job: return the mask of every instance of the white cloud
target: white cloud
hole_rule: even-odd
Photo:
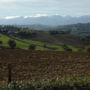
[[[36,17],[47,16],[49,15],[47,14],[36,14],[35,18]]]
[[[36,17],[42,17],[43,16],[44,17],[49,15],[47,14],[37,14],[34,16],[24,16],[24,18]]]
[[[5,19],[10,19],[19,18],[21,16],[9,16],[5,17]]]
[[[44,17],[49,15],[47,14],[37,14],[34,16],[24,16],[24,18],[37,17],[42,17],[43,16]],[[5,19],[11,19],[20,18],[22,16],[6,16]]]

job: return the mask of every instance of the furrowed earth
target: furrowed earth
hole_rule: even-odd
[[[38,51],[22,50],[11,50],[7,49],[9,50],[0,50],[0,81],[7,81],[8,79],[8,63],[12,63],[12,80],[37,80],[50,79],[54,77],[60,77],[58,78],[65,77],[70,77],[74,76],[81,77],[86,77],[90,76],[90,53],[78,52],[67,52],[51,51]]]

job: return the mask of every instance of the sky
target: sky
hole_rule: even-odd
[[[79,16],[90,15],[90,0],[0,0],[0,18],[3,18],[4,17],[8,19],[8,18],[21,17],[19,16],[29,17],[27,16],[33,17],[48,16],[54,15],[69,16]]]

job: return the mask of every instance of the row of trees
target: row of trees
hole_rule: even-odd
[[[63,31],[55,30],[49,31],[49,34],[52,35],[64,34],[70,34],[70,31],[69,30]]]
[[[17,33],[17,36],[24,38],[32,38],[37,36],[37,34],[34,30],[30,30],[26,29],[28,30],[19,30],[15,33]]]
[[[20,28],[17,26],[13,26],[9,25],[11,26],[7,25],[0,25],[0,33],[11,36],[11,35],[16,36],[18,36],[24,38],[32,38],[37,36],[37,34],[35,30],[26,28]]]

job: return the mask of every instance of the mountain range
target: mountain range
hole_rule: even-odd
[[[45,28],[49,27],[63,25],[68,25],[80,23],[89,23],[90,21],[90,16],[89,15],[85,16],[75,17],[69,16],[65,16],[56,15],[52,16],[47,16],[35,17],[31,17],[23,18],[25,17],[20,17],[9,19],[4,19],[6,18],[0,19],[0,24],[9,25],[36,25],[32,27],[33,29],[33,27],[38,28],[38,26],[41,27],[42,25],[42,28],[40,29],[47,27]]]

